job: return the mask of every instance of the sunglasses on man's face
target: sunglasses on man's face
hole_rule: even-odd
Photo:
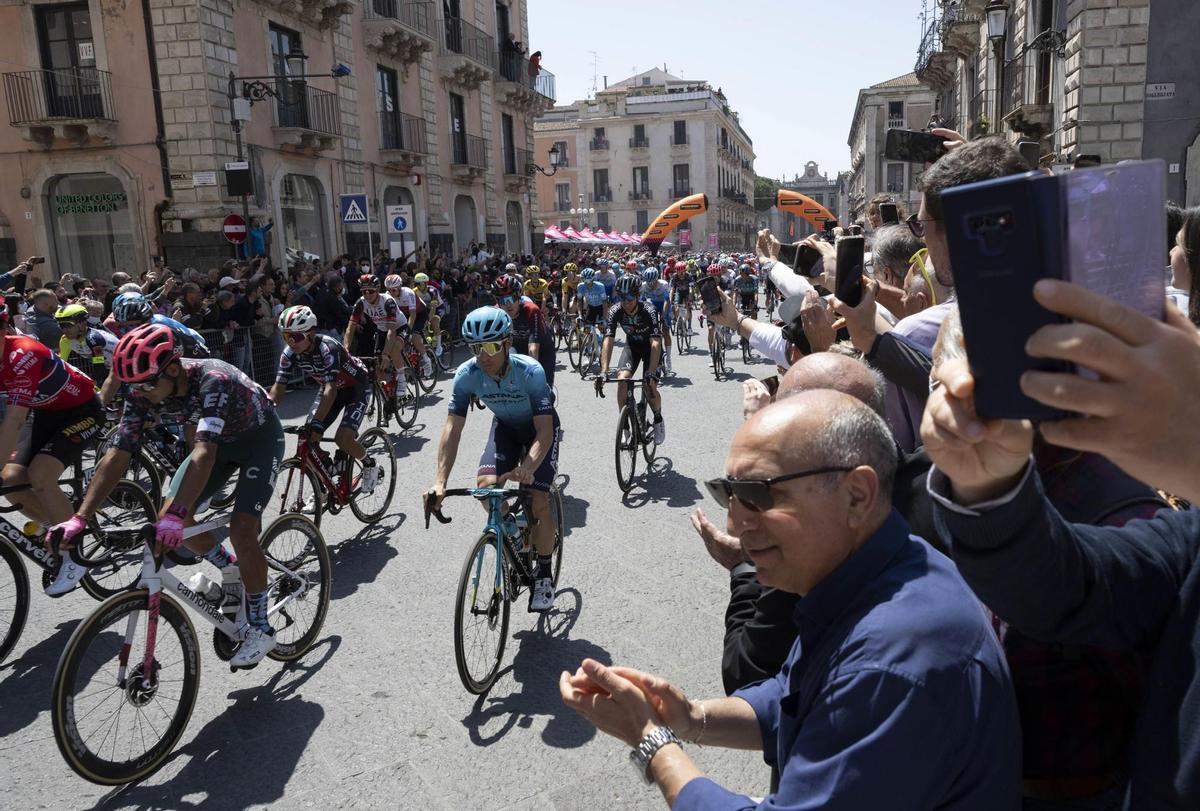
[[[507,306],[515,303],[517,299],[513,296],[505,296],[497,298],[497,304],[500,306]]]
[[[288,332],[284,335],[290,343],[298,344],[304,341],[307,337],[306,333],[300,332]]]
[[[362,293],[365,295],[377,294],[379,289],[373,288],[363,287],[365,288],[361,288]]]
[[[633,302],[638,300],[638,295],[634,294],[619,294],[620,301],[625,302]]]
[[[153,392],[159,385],[162,377],[161,375],[155,377],[150,380],[137,384],[138,389],[145,393]]]
[[[817,475],[839,472],[847,472],[853,469],[849,467],[824,467],[765,479],[740,479],[732,477],[724,477],[706,481],[705,485],[708,491],[721,507],[728,509],[731,499],[735,498],[747,508],[755,512],[760,512],[770,509],[774,506],[774,499],[770,490],[771,486],[784,482]]]
[[[504,349],[504,342],[480,342],[476,343],[468,344],[475,357],[479,357],[483,354],[494,356],[500,354]]]

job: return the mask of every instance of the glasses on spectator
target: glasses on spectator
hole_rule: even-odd
[[[914,237],[919,238],[924,238],[926,231],[926,223],[939,221],[936,219],[920,219],[918,214],[914,213],[907,217],[905,221]]]
[[[774,500],[770,490],[771,486],[784,482],[812,476],[838,472],[847,472],[853,469],[849,467],[822,467],[815,469],[763,479],[740,479],[732,477],[724,477],[706,481],[705,485],[708,491],[721,507],[728,508],[731,499],[735,498],[751,511],[758,512],[768,510],[774,506]]]
[[[481,342],[468,344],[475,358],[482,354],[486,354],[490,356],[494,356],[501,353],[504,348],[504,342]]]

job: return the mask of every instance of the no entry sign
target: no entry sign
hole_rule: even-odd
[[[245,241],[247,237],[247,225],[245,220],[242,216],[235,214],[230,214],[223,220],[223,233],[226,239],[232,244],[239,245]]]

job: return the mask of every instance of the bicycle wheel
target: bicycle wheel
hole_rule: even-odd
[[[406,364],[402,371],[405,384],[397,388],[397,395],[392,404],[392,408],[401,429],[410,429],[415,423],[420,405],[420,392],[414,368]]]
[[[156,508],[162,503],[163,475],[174,471],[160,471],[143,448],[130,456],[129,466],[123,478],[136,484],[144,490]],[[93,463],[89,466],[85,461],[84,466],[87,470],[84,476],[84,487],[86,488],[95,472],[96,467],[112,445],[117,429],[113,428],[96,445],[93,452],[87,452],[84,458],[93,457]]]
[[[262,524],[267,527],[280,516],[290,513],[303,515],[311,520],[319,527],[323,504],[323,494],[314,471],[294,457],[281,462],[277,476],[275,490],[262,515]]]
[[[490,689],[496,678],[505,647],[511,606],[505,595],[506,588],[503,558],[498,552],[495,534],[486,530],[476,542],[462,569],[457,589],[454,622],[454,641],[456,665],[463,685],[470,693],[480,695]]]
[[[143,684],[148,616],[148,592],[141,589],[112,596],[76,627],[60,657],[52,684],[52,726],[58,747],[69,767],[83,778],[99,785],[121,785],[144,778],[160,767],[177,744],[190,718],[198,691],[200,661],[198,641],[193,626],[180,606],[167,594],[161,594],[154,655],[147,685]],[[128,668],[122,679],[120,672],[127,662]]]
[[[426,393],[431,392],[436,383],[437,370],[436,366],[431,366],[431,374],[425,375],[422,368],[424,362],[418,357],[413,357],[410,361],[416,380],[418,386],[421,392]]]
[[[751,349],[748,341],[742,338],[741,347],[743,362],[748,365],[751,361]]]
[[[635,411],[627,406],[622,409],[619,416],[615,444],[615,450],[616,470],[618,485],[623,492],[628,492],[632,485],[633,476],[635,472],[638,449],[638,425]]]
[[[378,382],[372,382],[364,420],[368,424],[372,423],[381,428],[386,428],[389,421],[389,416],[385,406],[383,390]]]
[[[140,539],[131,533],[122,533],[123,537],[119,539],[109,534],[104,530],[137,528],[157,520],[157,509],[145,492],[130,480],[120,480],[89,525],[94,531],[85,537],[80,552],[87,558],[106,557],[103,563],[89,569],[80,581],[85,592],[97,600],[104,600],[127,589],[136,583],[140,575],[140,563],[143,558],[144,546]]]
[[[577,328],[569,332],[566,341],[566,346],[569,362],[572,370],[579,372],[582,356],[582,333]]]
[[[653,423],[644,415],[641,421],[642,435],[641,448],[643,457],[648,465],[652,463],[656,457],[657,443],[655,439]]]
[[[364,523],[371,524],[380,520],[389,507],[395,491],[397,463],[390,436],[381,428],[373,428],[364,432],[359,438],[369,457],[373,459],[381,471],[381,477],[370,493],[363,491],[361,485],[363,467],[360,461],[352,460],[351,474],[353,485],[351,489],[350,506],[356,517]]]
[[[276,647],[268,656],[277,661],[292,661],[302,656],[314,643],[321,630],[330,599],[332,565],[327,547],[319,530],[308,518],[295,514],[282,516],[274,521],[260,537],[260,542],[267,560],[269,577],[268,586],[270,621],[275,632]],[[304,592],[297,595],[303,586]]]
[[[726,373],[725,358],[726,347],[723,335],[719,333],[716,342],[716,363],[715,368],[719,380]]]
[[[555,545],[553,555],[553,580],[556,587],[559,581],[559,574],[561,569],[565,531],[565,521],[561,490],[556,486],[550,492],[550,506],[552,518],[555,523]]]
[[[27,572],[21,559],[20,553],[6,540],[0,539],[0,556],[3,560],[0,564],[0,662],[3,662],[20,637],[27,619],[30,599],[30,586]]]

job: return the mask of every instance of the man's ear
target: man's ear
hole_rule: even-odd
[[[843,484],[848,502],[847,522],[852,529],[861,529],[870,521],[875,512],[881,495],[879,478],[873,468],[862,465],[847,473]]]

